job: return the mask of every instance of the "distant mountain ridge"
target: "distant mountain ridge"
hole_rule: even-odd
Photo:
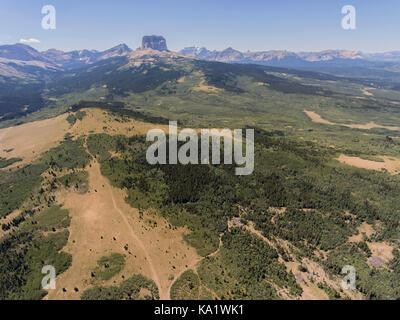
[[[43,56],[52,61],[59,64],[63,67],[67,67],[67,69],[81,65],[89,64],[93,63],[110,58],[123,55],[133,51],[128,46],[124,44],[120,44],[110,49],[104,51],[88,50],[77,50],[69,52],[65,52],[53,49],[42,52]]]
[[[222,51],[210,50],[204,47],[186,47],[178,53],[204,60],[231,63],[257,64],[277,67],[305,69],[342,75],[347,75],[346,68],[378,68],[400,64],[400,51],[381,53],[363,53],[358,51],[342,50],[326,50],[319,52],[294,52],[283,50],[255,51],[241,52],[230,47]],[[90,50],[77,50],[66,52],[55,49],[51,49],[41,52],[27,45],[18,43],[13,45],[0,45],[0,76],[22,78],[35,78],[75,69],[90,65],[106,59],[123,56],[127,56],[134,51],[125,44],[120,44],[104,51]],[[148,49],[162,52],[168,51],[165,38],[161,36],[144,36],[141,50]],[[359,72],[367,75],[369,71],[363,70]]]
[[[8,45],[0,46],[0,70],[5,68],[7,64],[9,72],[15,65],[23,66],[27,65],[51,71],[63,71],[81,67],[85,65],[95,63],[99,61],[118,56],[129,54],[132,50],[125,44],[121,44],[105,51],[87,50],[77,50],[68,52],[64,52],[60,50],[51,49],[41,52],[27,45],[21,44],[17,44],[13,45]]]
[[[309,67],[313,65],[331,65],[335,64],[342,65],[349,65],[368,66],[380,63],[389,62],[400,63],[400,51],[396,51],[384,53],[378,53],[366,54],[358,51],[342,50],[326,50],[318,52],[294,52],[283,50],[274,50],[250,52],[252,51],[242,52],[234,49],[230,47],[221,51],[213,50],[209,50],[204,47],[185,47],[180,53],[193,56],[205,60],[234,63],[252,63],[275,66],[290,67]]]

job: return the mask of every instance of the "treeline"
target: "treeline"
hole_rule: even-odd
[[[82,109],[87,108],[96,108],[105,110],[113,114],[123,117],[130,117],[135,119],[139,121],[148,122],[158,124],[168,124],[169,120],[161,117],[157,117],[145,114],[145,113],[133,110],[126,108],[125,102],[113,101],[108,102],[88,101],[80,101],[80,102],[71,106],[68,111],[71,112],[76,112]]]
[[[74,125],[75,124],[77,120],[81,120],[85,117],[86,113],[87,112],[81,111],[77,111],[79,112],[69,114],[67,118],[65,119],[72,125]]]
[[[216,87],[240,94],[245,92],[245,90],[239,86],[237,78],[245,76],[252,78],[254,82],[264,83],[267,84],[270,89],[285,93],[297,94],[320,95],[331,95],[332,93],[326,90],[316,86],[307,85],[303,85],[294,81],[278,77],[267,73],[267,72],[272,70],[276,72],[278,69],[251,64],[229,64],[218,62],[195,60],[193,62],[194,66],[202,71],[206,77],[207,83]],[[291,73],[291,70],[286,70],[285,72]]]
[[[14,163],[22,161],[22,159],[20,158],[10,158],[8,159],[0,157],[0,169],[3,168],[5,168],[13,164]]]
[[[81,297],[82,300],[159,300],[159,294],[158,289],[155,283],[151,280],[139,274],[135,275],[128,279],[123,281],[119,286],[115,286],[105,287],[98,286],[88,289],[84,291]],[[147,293],[141,294],[142,291],[147,291]]]

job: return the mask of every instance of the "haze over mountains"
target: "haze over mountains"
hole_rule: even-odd
[[[194,56],[198,58],[213,61],[236,63],[252,63],[273,66],[311,68],[318,66],[366,66],[381,65],[384,63],[396,63],[400,62],[400,52],[396,51],[384,53],[365,53],[357,51],[343,50],[326,50],[318,52],[292,52],[284,50],[275,50],[251,52],[252,51],[243,52],[236,50],[231,47],[221,51],[209,50],[204,47],[187,47],[180,51],[180,53]]]
[[[307,69],[325,71],[330,71],[330,68],[363,67],[390,67],[400,63],[400,51],[396,51],[384,53],[369,54],[355,51],[343,50],[327,50],[319,52],[294,52],[279,50],[275,50],[252,52],[241,52],[232,48],[228,48],[222,51],[210,50],[203,47],[187,47],[180,51],[181,54],[188,55],[204,60],[232,63],[250,63],[271,66]],[[0,45],[0,76],[20,78],[44,73],[70,70],[111,58],[126,55],[134,51],[125,44],[120,44],[105,51],[87,50],[78,50],[67,52],[55,49],[51,49],[40,52],[26,44]],[[148,36],[140,49],[151,49],[159,51],[168,51],[165,38],[157,36]]]

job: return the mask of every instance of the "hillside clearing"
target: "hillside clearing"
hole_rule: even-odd
[[[90,287],[90,276],[92,268],[101,257],[114,253],[124,254],[126,258],[126,266],[119,274],[103,284],[121,283],[123,274],[125,279],[134,274],[140,273],[149,278],[153,279],[159,288],[161,299],[168,299],[167,291],[171,283],[170,279],[198,259],[195,249],[190,247],[184,242],[183,235],[188,231],[183,228],[171,228],[166,220],[145,212],[140,218],[139,210],[131,207],[125,202],[125,192],[111,186],[106,178],[101,175],[98,162],[93,162],[89,170],[89,192],[83,195],[67,192],[60,197],[66,201],[64,207],[70,210],[71,217],[70,238],[65,250],[72,255],[72,265],[68,270],[57,278],[57,290],[49,292],[48,299],[79,299],[81,292]],[[153,221],[150,227],[148,220]],[[74,291],[75,286],[80,292]],[[68,291],[63,293],[63,287]]]
[[[389,157],[383,156],[379,157],[384,161],[380,162],[370,160],[362,159],[358,157],[354,157],[348,156],[341,154],[337,160],[348,165],[349,165],[370,170],[377,170],[375,171],[386,170],[392,174],[396,174],[400,172],[400,159],[396,158]]]
[[[7,167],[7,169],[18,166],[21,166],[31,162],[44,152],[57,145],[61,141],[68,130],[68,123],[66,120],[67,115],[65,114],[54,118],[45,120],[32,122],[13,127],[2,129],[0,129],[0,157],[9,158],[22,158],[22,161],[13,164]],[[6,152],[5,150],[11,150],[10,152]]]
[[[392,126],[385,126],[377,124],[376,123],[372,121],[366,124],[348,124],[332,122],[328,120],[324,119],[318,114],[312,111],[304,110],[303,111],[313,122],[322,124],[333,125],[342,126],[350,128],[359,129],[363,129],[368,130],[376,128],[381,128],[393,131],[400,131],[400,127]]]

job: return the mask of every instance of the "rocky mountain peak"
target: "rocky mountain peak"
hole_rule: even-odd
[[[101,59],[109,58],[117,56],[121,56],[130,53],[132,50],[125,44],[121,44],[100,53]]]
[[[144,36],[142,40],[142,45],[141,49],[151,49],[159,51],[168,51],[168,50],[165,38],[161,36],[152,35],[150,36]]]

